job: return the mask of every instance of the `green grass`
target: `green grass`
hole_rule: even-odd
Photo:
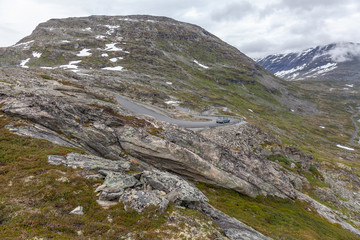
[[[4,126],[10,123],[17,124],[17,119],[7,117],[0,117],[0,186],[1,190],[0,199],[0,239],[32,239],[36,237],[46,239],[116,239],[129,233],[133,233],[133,239],[164,239],[181,234],[183,228],[169,225],[169,216],[174,212],[195,223],[208,222],[203,216],[194,214],[193,210],[186,209],[180,210],[171,205],[164,213],[160,213],[154,208],[148,208],[141,215],[134,211],[125,211],[121,202],[106,211],[96,203],[97,197],[94,191],[97,185],[101,184],[103,180],[89,180],[80,176],[82,171],[62,166],[54,166],[47,163],[47,154],[65,155],[70,152],[84,153],[82,150],[58,146],[43,140],[17,136],[9,132]],[[84,207],[84,216],[70,215],[69,212],[79,205]]]
[[[267,198],[260,196],[254,199],[243,195],[231,190],[200,183],[195,185],[210,199],[210,204],[229,215],[251,226],[262,233],[275,239],[297,240],[302,239],[317,239],[332,240],[360,239],[337,224],[332,224],[320,216],[305,203],[291,200],[272,197]]]

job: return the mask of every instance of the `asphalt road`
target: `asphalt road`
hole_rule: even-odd
[[[131,111],[136,115],[147,115],[152,117],[158,120],[163,121],[174,124],[186,128],[204,128],[220,126],[231,124],[242,123],[246,123],[239,119],[229,117],[231,123],[223,124],[216,123],[217,117],[213,116],[195,116],[208,121],[189,121],[171,118],[167,116],[157,112],[140,104],[134,102],[129,99],[124,97],[118,94],[116,97],[118,103],[123,107]]]

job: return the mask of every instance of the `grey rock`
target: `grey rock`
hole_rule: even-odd
[[[30,125],[32,124],[25,126],[19,126],[7,125],[6,128],[10,131],[18,135],[23,136],[27,136],[40,139],[44,139],[59,145],[69,147],[74,147],[78,148],[81,147],[77,144],[70,141],[66,137],[62,136],[55,132],[40,125],[36,124]]]
[[[64,156],[50,155],[48,157],[48,162],[55,165],[63,165],[75,168],[81,168],[91,170],[103,170],[119,172],[126,171],[130,170],[130,163],[126,161],[122,160],[110,160],[95,156],[78,154],[76,153],[69,153],[65,158]]]
[[[141,177],[141,181],[146,184],[151,186],[152,189],[163,191],[167,194],[167,199],[172,202],[182,203],[191,202],[198,202],[196,201],[204,202],[208,202],[207,197],[198,189],[192,184],[186,181],[180,177],[170,173],[157,170],[151,171],[144,171]]]
[[[294,198],[295,196],[294,188],[289,179],[277,165],[265,159],[259,158],[254,155],[243,155],[239,153],[235,153],[212,142],[191,131],[180,129],[168,124],[160,125],[165,131],[165,135],[164,139],[148,134],[145,130],[129,127],[125,127],[116,130],[123,149],[131,155],[158,168],[167,170],[204,182],[217,185],[234,190],[249,196],[254,197],[260,194]]]
[[[220,211],[216,209],[207,203],[199,203],[199,204],[192,206],[210,218],[223,230],[225,235],[229,238],[233,240],[271,240],[271,238],[265,236],[249,226],[243,223],[236,219],[231,217]]]
[[[120,198],[120,199],[124,204],[125,210],[132,209],[140,213],[141,212],[146,208],[150,206],[155,206],[156,208],[157,206],[160,211],[164,211],[168,206],[169,202],[165,197],[161,196],[162,194],[158,191],[147,191],[131,189],[127,189],[124,193]]]
[[[100,192],[101,190],[100,200],[106,200],[111,201],[118,200],[127,188],[137,187],[135,186],[141,185],[139,181],[134,177],[133,176],[120,173],[109,172],[105,179],[104,183],[95,190],[96,192]]]
[[[79,215],[83,215],[84,214],[83,211],[83,207],[81,206],[79,206],[77,207],[70,212],[70,214]]]

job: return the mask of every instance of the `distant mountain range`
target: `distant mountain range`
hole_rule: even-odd
[[[319,79],[328,79],[355,82],[360,80],[360,43],[344,42],[346,43],[334,43],[327,45],[310,48],[303,51],[284,54],[277,54],[268,56],[257,60],[259,64],[277,76],[289,80],[301,80],[314,78]]]

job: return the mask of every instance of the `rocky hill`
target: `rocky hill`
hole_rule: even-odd
[[[295,109],[302,109],[306,112],[315,110],[305,102],[300,102],[289,93],[283,82],[275,78],[252,60],[236,49],[200,27],[163,17],[139,16],[114,17],[104,16],[93,16],[84,18],[53,19],[39,25],[30,36],[26,37],[13,46],[6,48],[0,49],[0,64],[4,66],[15,66],[23,68],[38,68],[46,70],[67,70],[81,76],[98,74],[100,79],[107,78],[105,85],[110,85],[125,95],[155,104],[161,107],[167,106],[166,101],[178,102],[181,106],[200,111],[218,111],[224,108],[231,110],[235,97],[239,100],[246,101],[251,98],[253,102],[266,107],[276,108],[283,107]],[[223,99],[224,94],[229,95],[231,99]],[[242,86],[241,93],[239,88],[234,90],[234,86]],[[102,84],[102,80],[98,80],[98,84]]]
[[[323,115],[316,105],[300,98],[303,93],[297,93],[296,86],[275,77],[236,49],[199,27],[167,18],[147,16],[94,16],[86,18],[55,19],[39,25],[32,34],[13,46],[1,49],[0,88],[0,186],[3,192],[0,201],[1,238],[26,239],[50,238],[77,239],[100,238],[107,239],[358,239],[360,235],[359,224],[360,177],[357,147],[342,156],[341,161],[334,162],[337,152],[332,155],[335,140],[319,133],[318,121]],[[188,129],[139,114],[116,100],[119,95],[127,96],[130,100],[152,110],[177,118],[185,118],[190,121],[200,121],[201,115],[224,114],[247,120],[239,123],[204,129]],[[330,125],[328,133],[340,142],[347,138],[347,134]],[[266,132],[253,124],[259,124]]]
[[[256,60],[259,64],[277,76],[289,80],[301,80],[314,78],[318,79],[339,80],[349,84],[358,82],[360,78],[359,71],[360,62],[359,58],[360,54],[360,44],[356,43],[350,43],[335,43],[323,46],[319,46],[307,49],[303,51],[285,54],[280,54],[272,55]]]

